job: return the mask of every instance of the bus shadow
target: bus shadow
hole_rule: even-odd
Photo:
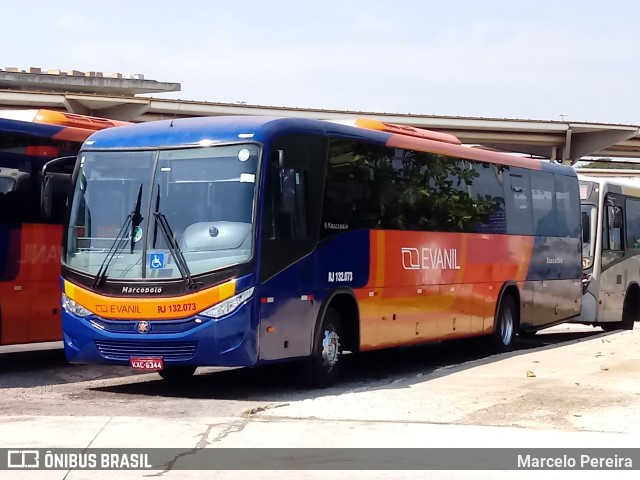
[[[518,338],[515,350],[507,353],[497,354],[480,339],[461,340],[384,350],[344,356],[341,380],[336,386],[325,389],[312,389],[305,381],[302,364],[287,363],[215,371],[211,369],[200,369],[192,379],[180,384],[169,384],[156,376],[147,381],[96,387],[90,389],[99,392],[156,397],[198,399],[239,400],[281,402],[309,399],[355,391],[405,387],[407,383],[427,381],[429,376],[439,377],[537,350],[546,350],[612,334],[592,329],[585,331],[544,333],[528,338]]]
[[[6,388],[22,388],[66,384],[92,380],[122,377],[134,374],[130,369],[120,367],[88,365],[72,365],[67,362],[63,348],[58,346],[39,349],[11,351],[6,347],[0,348],[0,390]]]
[[[62,348],[53,348],[49,349],[45,349],[29,351],[5,352],[0,351],[0,374],[29,371],[42,370],[59,367],[66,364],[66,359]]]

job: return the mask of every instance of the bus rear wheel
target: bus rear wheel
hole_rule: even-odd
[[[163,369],[164,370],[159,370],[158,373],[165,381],[171,383],[175,383],[184,382],[190,380],[193,376],[195,372],[197,367],[193,366],[170,366]]]
[[[622,328],[621,323],[622,322],[613,322],[609,323],[603,323],[599,324],[603,331],[608,332],[610,332],[618,330]]]
[[[508,295],[502,298],[500,304],[496,319],[495,328],[493,335],[493,344],[501,351],[507,351],[513,348],[516,334],[516,318],[517,320],[515,303],[512,297]]]
[[[310,379],[312,386],[319,388],[325,388],[335,384],[340,374],[342,362],[342,328],[340,315],[335,309],[329,308],[326,312],[322,321],[321,327],[314,341],[314,346],[310,363]]]
[[[624,304],[622,318],[620,324],[620,328],[624,330],[633,330],[635,322],[640,321],[640,300],[638,297],[639,293],[637,287],[635,289],[627,293]]]
[[[619,330],[633,330],[635,321],[640,321],[640,295],[637,286],[625,295],[625,297],[621,321],[617,322],[605,323],[600,324],[601,328],[606,332],[609,332]]]

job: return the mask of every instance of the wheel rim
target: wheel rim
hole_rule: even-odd
[[[514,329],[514,322],[513,315],[510,309],[507,309],[504,313],[503,311],[501,326],[501,339],[504,345],[508,345],[511,341]]]
[[[332,329],[325,329],[323,333],[322,348],[321,355],[324,368],[329,371],[338,363],[340,354],[339,347],[340,346],[339,337],[336,331]]]

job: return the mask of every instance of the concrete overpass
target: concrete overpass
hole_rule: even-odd
[[[464,143],[502,151],[517,152],[572,164],[586,156],[640,158],[640,126],[559,121],[546,121],[511,119],[475,118],[354,111],[310,109],[182,100],[140,96],[140,94],[155,94],[180,90],[180,84],[156,82],[137,77],[132,79],[93,77],[67,78],[67,82],[50,79],[56,75],[33,74],[20,80],[14,72],[0,71],[0,109],[45,108],[136,122],[196,116],[227,115],[261,115],[292,116],[322,119],[346,119],[356,117],[367,117],[387,122],[424,128],[454,134]]]

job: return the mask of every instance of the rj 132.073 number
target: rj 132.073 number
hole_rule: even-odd
[[[184,303],[182,304],[176,304],[162,305],[158,306],[158,313],[164,313],[171,312],[169,313],[184,312],[190,312],[196,310],[196,303]]]
[[[328,272],[328,282],[342,282],[353,281],[353,272],[347,271],[340,271],[338,272]]]

